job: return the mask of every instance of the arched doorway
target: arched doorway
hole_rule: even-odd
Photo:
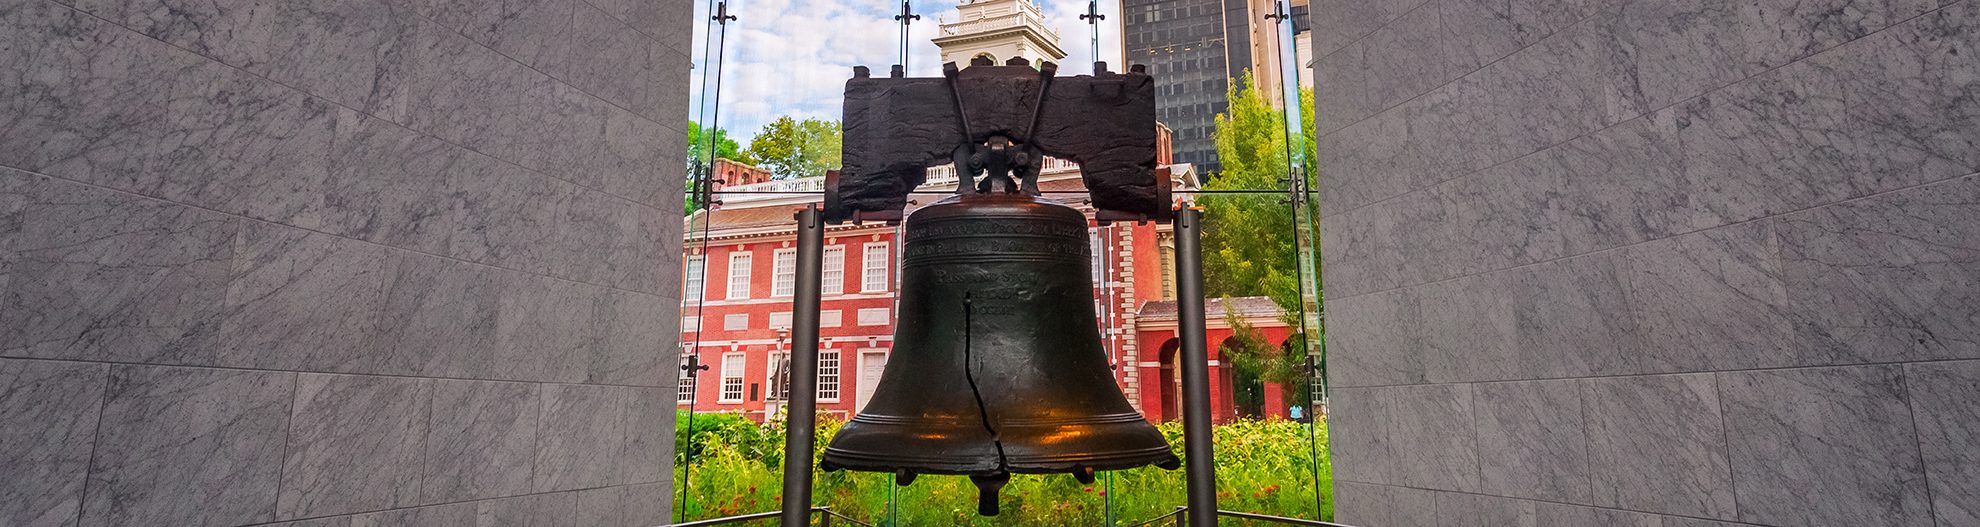
[[[1179,340],[1171,338],[1162,345],[1158,353],[1160,367],[1157,382],[1161,404],[1158,417],[1160,421],[1166,422],[1180,419],[1182,402],[1181,398],[1180,377],[1178,368]]]
[[[1234,336],[1223,340],[1219,346],[1219,357],[1226,360],[1220,361],[1219,368],[1224,386],[1230,395],[1229,400],[1231,415],[1238,418],[1258,419],[1265,417],[1266,400],[1265,385],[1262,378],[1257,372],[1238,367],[1231,359],[1235,354],[1233,350],[1242,343]]]

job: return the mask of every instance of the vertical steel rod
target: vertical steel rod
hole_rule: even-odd
[[[1206,317],[1204,304],[1201,238],[1201,212],[1191,203],[1184,203],[1175,219],[1178,305],[1183,398],[1184,441],[1187,499],[1187,525],[1194,527],[1213,527],[1217,525],[1213,444],[1209,388],[1209,368],[1206,343]]]
[[[787,409],[781,523],[782,527],[805,527],[810,524],[813,456],[815,442],[816,408],[819,347],[819,322],[822,278],[823,224],[816,204],[810,204],[796,214],[797,242],[795,289],[793,304],[790,394]]]

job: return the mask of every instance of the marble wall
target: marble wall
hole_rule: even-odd
[[[1320,178],[1338,518],[1354,525],[1980,526],[1980,2],[1964,0],[1314,0]]]
[[[679,233],[691,4],[676,0],[290,0],[275,2],[155,0],[0,0],[0,526],[650,526],[668,521],[678,306]]]

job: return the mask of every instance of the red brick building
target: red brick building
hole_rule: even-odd
[[[755,420],[777,413],[787,396],[786,380],[795,276],[794,211],[818,200],[823,178],[772,181],[766,171],[720,159],[715,172],[727,183],[713,213],[699,212],[687,218],[682,343],[707,368],[690,381],[683,370],[678,402],[697,411],[741,412]],[[1096,303],[1103,339],[1120,385],[1134,405],[1153,421],[1173,419],[1179,414],[1175,376],[1173,244],[1169,225],[1117,223],[1092,227],[1090,235],[1095,245]],[[833,225],[826,230],[821,321],[819,409],[848,418],[868,401],[893,345],[899,229],[885,224]],[[1291,334],[1267,299],[1238,299],[1242,315],[1276,344]],[[1046,191],[1084,191],[1076,166],[1049,158],[1039,184]],[[911,198],[909,209],[937,201],[952,191],[956,181],[951,167],[931,168],[929,179]],[[1240,414],[1231,397],[1235,380],[1211,351],[1218,374],[1213,383],[1213,407],[1220,422]],[[1165,148],[1160,169],[1177,189],[1194,189],[1198,181],[1188,165],[1168,165]],[[1210,302],[1210,342],[1219,343],[1229,336],[1221,301]],[[1269,409],[1248,409],[1251,415],[1285,415],[1276,403]],[[1060,194],[1070,205],[1092,212],[1075,194]]]

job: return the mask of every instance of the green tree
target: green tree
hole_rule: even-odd
[[[691,120],[688,128],[687,173],[696,179],[708,169],[712,160],[709,155],[712,150],[715,158],[724,158],[754,165],[755,160],[742,150],[737,142],[728,137],[727,131],[719,128],[713,128],[711,138],[699,123]],[[700,206],[699,199],[693,188],[689,188],[689,193],[684,202],[684,214],[691,214]]]
[[[1256,194],[1205,194],[1198,200],[1206,210],[1204,241],[1205,288],[1207,295],[1224,297],[1267,296],[1274,300],[1289,323],[1298,326],[1301,306],[1294,208],[1285,202],[1288,179],[1286,113],[1269,105],[1248,73],[1228,90],[1229,112],[1216,116],[1213,135],[1224,170],[1204,184],[1205,190],[1263,190]],[[1259,345],[1241,346],[1233,362],[1272,383],[1291,384],[1303,381],[1304,354],[1286,353],[1283,347],[1266,345],[1260,340]],[[1312,145],[1311,112],[1303,112],[1300,144]],[[1301,89],[1300,104],[1310,104],[1312,93]],[[1235,324],[1241,341],[1249,327]],[[1292,349],[1304,349],[1297,334]],[[1312,155],[1302,160],[1311,168]]]
[[[758,161],[756,165],[771,171],[774,179],[790,179],[823,175],[826,170],[838,169],[841,165],[842,132],[840,123],[835,120],[807,119],[800,120],[787,116],[782,116],[766,125],[750,142],[746,154]]]

